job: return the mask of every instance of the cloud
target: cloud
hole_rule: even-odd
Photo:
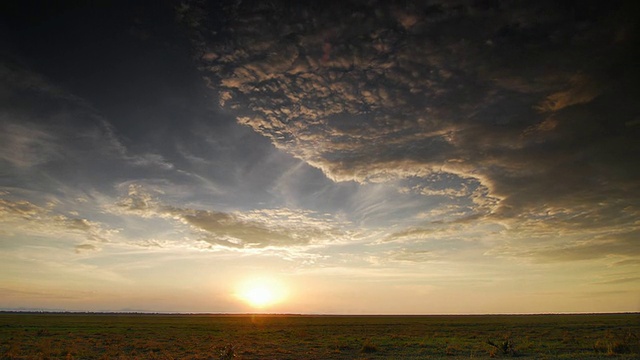
[[[345,225],[327,215],[318,214],[311,211],[286,209],[286,208],[245,211],[224,212],[171,206],[160,201],[147,189],[139,184],[128,184],[127,193],[114,205],[109,207],[109,211],[114,213],[134,215],[146,218],[160,218],[186,225],[198,239],[217,247],[240,249],[282,248],[299,246],[320,245],[339,240],[349,236],[348,232],[340,228]]]
[[[524,259],[537,263],[561,263],[581,261],[592,261],[596,260],[603,261],[616,265],[633,265],[640,257],[640,245],[637,241],[640,231],[636,226],[633,230],[613,227],[595,230],[591,229],[581,229],[568,230],[558,227],[523,229],[511,229],[504,234],[512,239],[504,244],[487,252],[487,255]]]
[[[396,184],[419,178],[404,190],[421,196],[466,199],[456,211],[478,221],[491,221],[513,227],[529,227],[536,221],[540,232],[546,231],[546,221],[559,229],[632,227],[640,198],[637,131],[627,125],[637,119],[637,82],[640,76],[632,59],[634,35],[619,36],[621,28],[635,20],[623,9],[609,4],[571,5],[545,1],[506,4],[433,2],[400,4],[375,1],[364,4],[347,1],[338,6],[325,8],[241,3],[222,9],[227,22],[215,31],[221,36],[206,36],[206,21],[188,21],[200,54],[201,68],[211,88],[219,93],[219,104],[237,116],[237,121],[268,138],[276,147],[322,170],[327,177],[337,182],[381,183]],[[204,7],[182,10],[201,20],[208,18]]]
[[[640,248],[634,244],[620,244],[609,242],[603,243],[595,242],[597,243],[573,244],[536,251],[532,255],[542,262],[555,262],[588,260],[601,259],[611,255],[627,255],[636,256],[640,255]]]
[[[13,200],[0,198],[0,211],[3,227],[11,234],[19,233],[26,234],[33,234],[41,236],[50,236],[54,235],[72,239],[82,239],[100,243],[105,242],[109,242],[112,237],[118,230],[108,228],[98,222],[91,221],[85,218],[73,217],[56,212],[54,203],[50,203],[45,206],[40,206],[25,200]],[[75,249],[88,250],[84,245],[80,245]]]
[[[441,257],[430,250],[409,250],[404,248],[397,251],[395,251],[389,254],[389,259],[393,261],[405,262],[412,263],[416,263],[431,262],[436,261]]]
[[[92,244],[81,244],[75,246],[75,252],[78,254],[89,251],[95,251],[99,249],[96,245]]]
[[[15,62],[3,61],[0,64],[0,77],[2,84],[0,87],[0,97],[6,99],[19,100],[15,103],[20,103],[18,95],[30,92],[34,93],[38,96],[53,98],[66,102],[70,102],[80,104],[83,106],[89,106],[82,99],[66,91],[62,88],[51,83],[46,77],[34,72]],[[10,108],[16,104],[6,104]]]
[[[597,282],[596,283],[596,284],[603,285],[614,285],[618,284],[635,283],[640,283],[640,277],[624,277],[622,278],[616,279]]]
[[[0,125],[0,152],[0,160],[4,161],[18,168],[27,168],[54,160],[59,160],[63,158],[62,148],[57,137],[38,126],[27,126],[17,123],[13,123],[2,121]]]
[[[570,81],[568,89],[557,92],[550,95],[541,103],[537,107],[540,112],[552,112],[559,111],[569,106],[581,104],[586,104],[590,102],[599,95],[600,91],[598,85],[581,76],[575,76]]]
[[[138,184],[128,184],[127,195],[123,197],[117,202],[115,210],[124,211],[124,212],[134,214],[143,217],[149,217],[156,216],[157,210],[161,205],[153,198],[151,194]]]
[[[635,266],[640,265],[640,258],[636,259],[627,259],[615,262],[613,265],[614,266]]]
[[[133,151],[126,146],[110,122],[86,100],[54,84],[44,77],[18,64],[0,62],[0,78],[6,80],[0,89],[0,102],[4,105],[0,114],[0,160],[17,169],[30,169],[52,164],[61,164],[64,168],[76,163],[89,168],[97,158],[114,161],[121,161],[132,167],[143,167],[170,170],[175,167],[161,155],[153,152]]]
[[[0,212],[3,216],[3,218],[8,219],[14,218],[15,219],[29,219],[37,217],[40,214],[47,211],[27,201],[11,201],[3,199],[0,199]]]

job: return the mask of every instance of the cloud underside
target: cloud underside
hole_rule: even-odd
[[[118,129],[84,100],[70,94],[27,71],[0,64],[1,91],[5,106],[0,114],[0,163],[6,176],[0,206],[4,234],[15,232],[72,239],[77,254],[100,250],[118,231],[97,220],[104,216],[154,218],[175,226],[171,235],[200,240],[208,247],[250,251],[271,248],[299,248],[307,252],[355,240],[372,239],[369,249],[397,249],[383,254],[390,261],[405,263],[431,262],[485,255],[554,262],[608,259],[620,265],[637,266],[640,210],[640,108],[638,104],[637,23],[625,2],[576,4],[539,1],[510,3],[478,2],[344,1],[336,5],[222,0],[218,2],[185,2],[178,8],[179,17],[191,28],[203,76],[218,96],[217,102],[243,125],[268,138],[274,146],[319,169],[334,182],[354,181],[364,185],[357,191],[384,187],[386,191],[369,204],[351,193],[334,210],[354,222],[346,225],[333,217],[277,201],[277,208],[245,210],[224,212],[213,200],[207,206],[160,200],[149,190],[134,184],[159,176],[175,187],[188,175],[186,165],[169,161],[164,150],[120,138]],[[46,201],[84,181],[109,194],[122,179],[129,179],[118,200],[105,194],[104,213],[90,215]],[[422,201],[405,209],[384,197],[397,195],[402,199]],[[379,219],[389,214],[385,227],[366,217],[374,207]],[[22,187],[35,195],[21,199],[10,192]],[[360,239],[345,229],[357,228],[360,219],[367,225],[359,229]],[[149,239],[146,246],[161,246],[166,239]],[[219,155],[204,151],[196,160],[209,165],[204,157]],[[35,197],[48,191],[51,196]]]
[[[201,67],[211,88],[218,92],[220,105],[236,114],[238,122],[269,138],[275,146],[315,166],[335,181],[379,182],[402,181],[420,184],[404,188],[417,194],[451,197],[463,196],[482,204],[476,214],[502,220],[550,219],[555,225],[570,228],[584,225],[599,227],[626,224],[638,215],[639,169],[635,155],[640,153],[637,122],[638,106],[630,99],[636,94],[637,67],[632,65],[633,20],[615,5],[599,4],[566,6],[555,2],[491,3],[444,2],[440,3],[346,2],[339,6],[301,5],[289,7],[279,3],[228,2],[218,10],[225,14],[225,26],[206,30],[207,9],[193,5],[182,10],[183,19],[198,17],[201,21],[186,21],[194,30],[194,42],[200,50]],[[472,184],[473,191],[461,191],[459,183]],[[441,182],[443,176],[453,177],[456,181]]]

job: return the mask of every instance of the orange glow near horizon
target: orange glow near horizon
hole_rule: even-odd
[[[242,301],[255,309],[264,309],[282,302],[286,299],[287,292],[283,284],[275,279],[261,277],[259,278],[254,278],[244,281],[238,288],[236,296]]]

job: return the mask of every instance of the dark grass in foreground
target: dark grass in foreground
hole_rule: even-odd
[[[473,358],[598,359],[640,359],[640,314],[488,316],[366,316],[192,315],[71,314],[46,314],[0,313],[0,358],[5,359],[404,359]]]

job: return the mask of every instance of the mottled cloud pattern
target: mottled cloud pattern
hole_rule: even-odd
[[[347,1],[330,6],[319,3],[310,5],[244,1],[226,3],[214,9],[194,2],[179,9],[179,15],[192,29],[204,77],[218,94],[220,106],[236,114],[238,122],[269,138],[275,146],[320,169],[333,181],[380,182],[400,183],[402,191],[419,195],[469,199],[474,205],[473,216],[499,221],[510,229],[520,228],[526,233],[531,223],[544,226],[560,230],[590,228],[582,234],[618,237],[614,228],[638,229],[640,172],[637,159],[640,154],[637,95],[638,68],[631,63],[638,38],[630,2],[516,2],[467,1],[417,2]],[[637,248],[628,249],[638,256]]]

